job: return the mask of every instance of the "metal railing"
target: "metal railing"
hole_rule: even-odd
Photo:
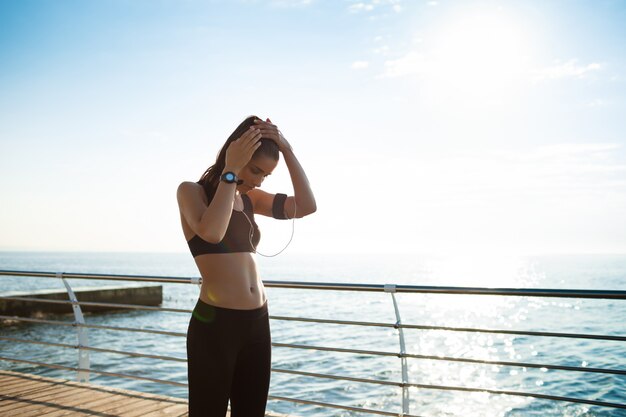
[[[353,326],[369,326],[398,329],[399,339],[399,352],[352,349],[271,342],[273,347],[279,347],[378,356],[398,357],[401,361],[402,381],[393,381],[272,368],[272,372],[303,376],[391,386],[396,386],[402,390],[402,413],[347,406],[325,402],[269,395],[268,400],[285,401],[387,416],[418,417],[409,413],[409,388],[466,392],[476,392],[542,399],[591,405],[615,409],[626,409],[626,404],[588,399],[527,392],[469,387],[409,383],[407,358],[429,360],[556,370],[619,375],[626,375],[626,369],[595,368],[509,361],[500,361],[412,354],[405,351],[404,329],[433,330],[456,332],[470,332],[585,339],[626,342],[626,336],[611,335],[458,327],[403,324],[395,294],[402,293],[486,295],[561,298],[626,300],[626,291],[597,290],[488,288],[421,286],[388,284],[382,285],[280,281],[263,281],[265,287],[319,290],[380,292],[391,294],[396,318],[395,323],[352,321],[270,315],[271,320],[325,323]],[[181,337],[186,337],[186,333],[157,330],[87,324],[82,316],[80,305],[182,313],[191,313],[193,310],[111,303],[78,301],[66,279],[80,279],[195,284],[201,284],[201,278],[44,272],[0,270],[0,276],[21,276],[62,279],[68,292],[69,301],[43,299],[31,297],[5,296],[0,299],[29,301],[41,303],[63,303],[72,305],[75,317],[73,322],[0,315],[0,319],[76,327],[78,339],[77,345],[46,342],[0,336],[0,340],[22,343],[45,345],[78,350],[79,354],[78,367],[73,367],[0,356],[0,360],[66,370],[76,371],[78,381],[88,381],[90,373],[141,380],[186,387],[186,383],[90,369],[88,352],[93,351],[156,359],[166,361],[187,362],[182,358],[123,351],[89,346],[86,332],[88,328],[148,333]]]

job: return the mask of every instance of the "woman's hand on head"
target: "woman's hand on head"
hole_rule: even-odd
[[[238,175],[242,168],[251,160],[252,156],[256,150],[261,144],[260,140],[262,136],[261,130],[255,126],[251,126],[243,135],[231,143],[226,151],[225,166],[225,170],[232,171],[237,175]]]
[[[265,122],[259,119],[255,119],[255,126],[260,129],[263,138],[267,138],[272,140],[277,143],[280,151],[283,152],[292,149],[290,145],[277,127],[276,125],[272,124],[271,120],[268,117]]]

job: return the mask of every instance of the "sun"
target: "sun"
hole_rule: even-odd
[[[429,43],[425,42],[426,54],[429,64],[429,79],[444,97],[460,100],[468,100],[473,103],[498,104],[507,99],[507,95],[515,94],[523,88],[525,79],[528,74],[529,62],[531,54],[529,38],[522,25],[510,15],[501,10],[468,12],[450,18],[433,32]]]

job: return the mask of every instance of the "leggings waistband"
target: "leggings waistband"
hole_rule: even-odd
[[[267,299],[261,307],[247,310],[225,308],[216,306],[206,303],[199,298],[193,310],[193,316],[199,320],[205,322],[220,318],[221,319],[257,319],[265,316],[268,312],[268,304]]]

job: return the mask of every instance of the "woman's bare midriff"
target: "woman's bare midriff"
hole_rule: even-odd
[[[251,253],[247,252],[234,252],[236,253],[205,254],[194,257],[202,279],[200,298],[205,303],[224,308],[247,310],[255,309],[260,307],[266,302],[266,296],[262,282],[258,276],[255,261]],[[190,240],[195,234],[180,212],[181,224],[186,241]],[[243,210],[243,202],[238,194],[235,199],[234,208],[240,211]],[[206,197],[201,187],[198,190],[207,205]]]
[[[266,302],[266,296],[263,284],[257,273],[256,265],[251,253],[243,252],[215,254],[200,255],[194,258],[202,277],[202,282],[200,298],[203,302],[220,307],[245,310],[260,308]]]

